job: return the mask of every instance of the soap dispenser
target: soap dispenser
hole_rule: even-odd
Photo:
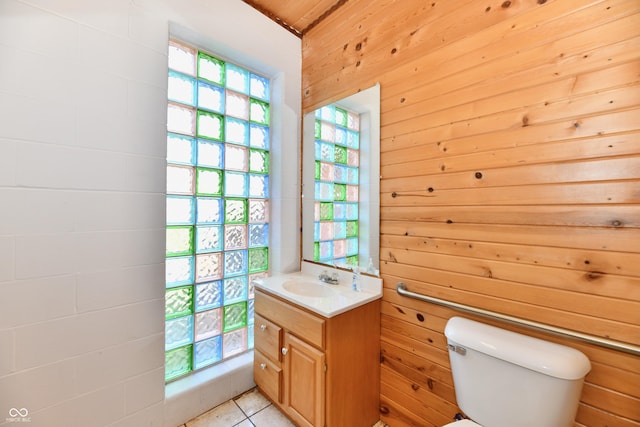
[[[352,290],[358,292],[361,290],[359,280],[360,282],[360,270],[358,266],[355,266],[353,269],[352,286]]]

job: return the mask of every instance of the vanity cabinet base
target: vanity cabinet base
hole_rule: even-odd
[[[379,420],[380,362],[380,299],[330,318],[323,317],[260,289],[255,290],[255,345],[254,380],[263,393],[298,425],[312,427],[372,426]]]

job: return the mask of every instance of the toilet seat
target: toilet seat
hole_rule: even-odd
[[[478,424],[468,419],[464,419],[464,420],[457,421],[450,423],[449,423],[442,427],[483,427]]]

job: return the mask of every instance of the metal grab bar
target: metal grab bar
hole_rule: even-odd
[[[403,282],[398,282],[396,289],[399,295],[420,300],[486,317],[502,320],[513,324],[554,334],[569,337],[592,344],[623,352],[637,356],[640,356],[640,347],[631,344],[599,337],[557,327],[491,311],[445,300],[416,293],[408,290],[407,286]]]

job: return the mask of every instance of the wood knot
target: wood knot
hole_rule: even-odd
[[[391,50],[391,54],[394,54],[398,51],[396,50],[398,49],[394,48]]]
[[[546,3],[547,0],[537,0],[537,3],[541,5]]]
[[[400,100],[400,103],[404,103],[406,100],[403,96]]]
[[[396,198],[398,196],[397,191],[396,193],[395,191],[391,193],[391,197],[394,198]]]
[[[454,222],[450,219],[449,219],[445,222],[448,224],[452,224]]]
[[[621,227],[623,226],[623,222],[619,220],[614,220],[610,222],[613,227]]]
[[[428,388],[431,390],[435,389],[434,388],[434,383],[432,379],[430,377],[427,381]]]
[[[485,10],[485,12],[489,12],[491,10],[491,6],[488,6]]]
[[[435,191],[433,187],[430,187],[426,190],[430,193],[431,193]]]
[[[389,408],[385,406],[381,406],[380,409],[380,413],[384,415],[388,415],[390,412]]]
[[[418,321],[423,322],[424,322],[425,318],[423,317],[425,316],[420,313],[419,312],[416,316],[418,320]]]
[[[502,8],[507,8],[511,6],[512,2],[508,0],[506,1],[504,1],[501,5]]]
[[[414,384],[411,385],[411,387],[414,391],[418,391],[420,388],[420,386],[414,383]]]
[[[360,51],[362,48],[362,43],[360,42],[356,44],[355,49],[356,51]]]
[[[529,120],[528,116],[525,115],[522,119],[522,127],[527,127],[529,124]]]
[[[483,178],[483,174],[480,172],[476,172],[475,175],[474,175],[476,179],[481,179]]]
[[[589,281],[594,281],[599,279],[603,277],[605,273],[598,271],[589,271],[585,276],[586,280]]]

